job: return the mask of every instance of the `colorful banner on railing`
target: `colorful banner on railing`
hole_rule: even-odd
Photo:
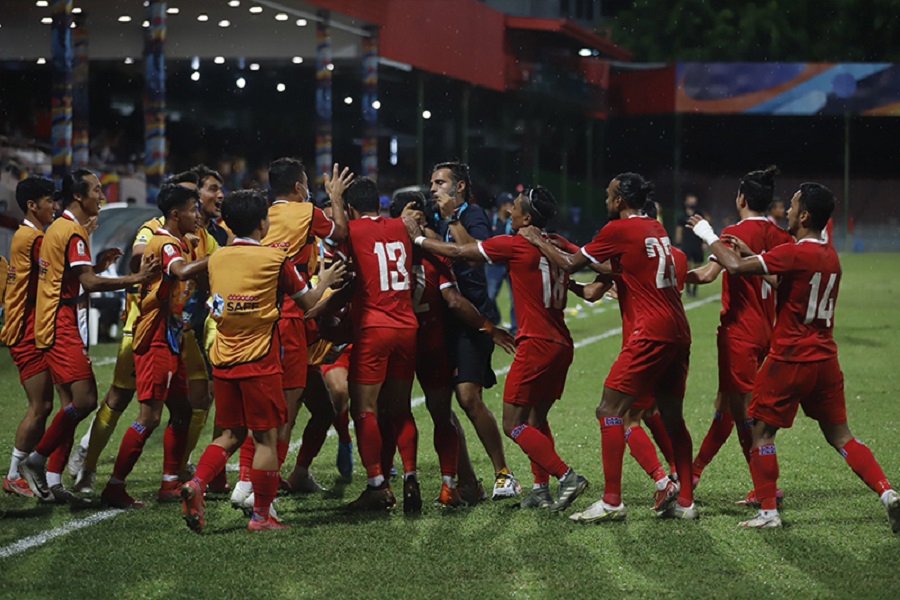
[[[746,114],[803,116],[810,115],[900,116],[900,64],[885,63],[680,63],[676,67],[676,87],[675,112],[691,113]]]

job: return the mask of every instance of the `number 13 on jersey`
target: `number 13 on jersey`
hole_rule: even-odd
[[[378,260],[379,270],[380,291],[386,291],[390,290],[401,291],[410,290],[410,277],[405,265],[406,259],[406,250],[403,242],[376,242],[373,248]]]

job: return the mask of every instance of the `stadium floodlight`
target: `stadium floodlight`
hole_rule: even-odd
[[[82,12],[82,8],[78,7],[73,7],[72,12],[72,14],[81,14]]]
[[[349,96],[348,96],[344,98],[344,103],[348,105],[351,105],[353,101],[353,98]]]
[[[257,63],[252,63],[249,65],[249,69],[252,71],[257,71],[260,69],[260,65]]]
[[[243,77],[239,77],[236,81],[236,85],[239,89],[243,89],[246,85],[246,79]]]
[[[201,22],[205,22],[209,20],[209,16],[204,13],[202,13],[197,16],[197,20]]]
[[[371,105],[373,109],[378,110],[381,108],[381,102],[378,100],[374,100]]]
[[[295,64],[302,64],[303,62],[303,58],[299,56],[294,56],[292,59],[292,63]]]
[[[286,88],[285,84],[281,83],[278,83],[276,87],[277,91],[279,92],[283,92],[287,89]]]
[[[199,71],[194,71],[190,76],[193,81],[199,81],[200,77],[200,75]]]
[[[172,15],[176,15],[180,13],[180,9],[177,7],[168,7],[166,13]]]
[[[250,7],[249,12],[253,14],[259,14],[264,11],[262,7],[257,5],[258,6],[254,6]]]
[[[277,13],[275,16],[275,20],[280,21],[285,21],[289,20],[289,16],[285,13]]]
[[[296,25],[299,27],[305,27],[308,23],[306,19],[301,18],[296,20]]]
[[[588,48],[583,48],[579,50],[579,56],[584,57],[588,57],[592,55],[592,50]]]
[[[226,28],[230,26],[230,21],[226,20],[221,20],[217,23],[219,27]]]
[[[52,18],[50,17],[44,17],[41,19],[41,23],[46,25],[48,24],[52,24]]]
[[[126,57],[124,60],[124,64],[129,65],[134,64],[135,60],[131,57]]]
[[[217,64],[224,64],[225,62],[225,58],[222,56],[216,56],[214,59],[214,63]]]
[[[227,4],[231,7],[239,7],[240,5],[240,0],[230,0]]]
[[[38,7],[45,8],[43,7],[48,7],[49,3],[48,0],[37,0],[35,4]]]
[[[128,15],[122,15],[117,18],[118,22],[123,23],[127,23],[132,21],[132,17]]]
[[[142,23],[142,27],[144,28],[148,28],[150,27],[150,23],[148,20],[144,20]]]
[[[36,64],[41,65],[43,65],[47,63],[46,58],[41,57],[36,60]]]
[[[422,115],[423,119],[430,119],[432,115],[431,111],[427,110],[422,111]]]

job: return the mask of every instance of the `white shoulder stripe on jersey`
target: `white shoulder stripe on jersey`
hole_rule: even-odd
[[[484,249],[481,241],[479,241],[478,243],[477,241],[478,248],[488,264],[494,264],[487,254]]]
[[[586,251],[583,246],[580,250],[583,255],[589,259],[592,263],[597,264],[600,262],[598,261],[588,253]]]
[[[755,255],[756,257],[760,262],[765,272],[765,274],[769,274],[769,271],[767,267],[766,263],[762,255]]]

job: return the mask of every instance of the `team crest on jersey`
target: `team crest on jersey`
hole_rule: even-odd
[[[211,311],[213,317],[219,317],[222,315],[224,308],[224,299],[221,295],[217,294],[213,294],[211,302],[212,306]]]
[[[83,240],[77,240],[76,250],[79,255],[83,255],[86,253],[86,249],[85,244]]]
[[[164,247],[164,250],[168,256],[172,256],[176,254],[176,250],[175,250],[174,246],[168,245]]]

